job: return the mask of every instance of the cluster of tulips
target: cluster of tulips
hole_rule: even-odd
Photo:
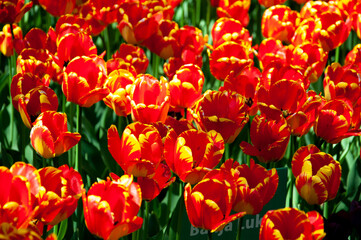
[[[314,1],[294,0],[285,5],[286,0],[208,0],[204,3],[194,0],[197,6],[208,6],[207,19],[212,10],[216,13],[215,21],[206,21],[206,32],[195,26],[181,24],[173,19],[176,11],[184,11],[183,0],[120,0],[98,1],[72,0],[48,1],[0,0],[0,22],[4,25],[0,36],[0,50],[3,55],[17,61],[13,67],[10,62],[9,100],[29,132],[31,145],[34,151],[33,161],[43,161],[43,167],[37,168],[24,157],[0,167],[0,181],[4,187],[0,194],[0,236],[6,239],[57,239],[54,227],[77,212],[78,223],[82,217],[89,232],[103,239],[118,239],[132,233],[139,238],[136,231],[143,228],[143,238],[147,238],[148,212],[140,213],[141,206],[173,192],[167,188],[178,182],[182,189],[180,201],[184,204],[190,222],[194,227],[208,230],[210,239],[213,232],[223,230],[227,224],[248,215],[258,215],[275,194],[279,184],[276,167],[288,167],[288,198],[291,199],[285,208],[269,210],[262,218],[258,239],[323,239],[339,233],[325,224],[331,221],[336,208],[328,207],[328,203],[340,196],[339,190],[343,179],[342,164],[349,149],[333,154],[328,151],[347,139],[356,139],[351,147],[360,148],[361,128],[361,2],[354,0]],[[84,169],[88,154],[80,147],[83,141],[82,109],[92,109],[98,104],[103,112],[112,111],[121,124],[115,123],[105,126],[107,143],[109,153],[123,172],[106,172],[106,179],[91,183]],[[22,18],[36,7],[43,9],[57,21],[46,30],[33,27],[24,35]],[[348,212],[349,230],[345,236],[360,234],[354,229],[361,229],[361,201],[359,193],[352,203],[353,209]],[[121,39],[104,39],[103,33],[115,26]],[[343,46],[351,34],[356,35],[351,51],[346,53]],[[258,36],[259,44],[254,44],[255,33],[248,31],[249,24],[255,24],[262,36]],[[264,13],[255,20],[249,14],[250,8],[255,6],[255,12]],[[103,37],[105,49],[100,49],[94,39]],[[211,90],[206,87],[212,78],[219,85]],[[55,159],[66,154],[60,167],[56,166]],[[77,108],[77,117],[73,112],[69,117],[69,104]],[[112,55],[110,41],[118,48]],[[242,151],[242,158],[234,151],[235,147]],[[103,169],[97,169],[102,177]],[[313,136],[311,141],[303,139]]]

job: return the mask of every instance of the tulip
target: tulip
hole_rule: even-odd
[[[115,111],[116,115],[125,117],[131,113],[130,101],[127,97],[130,93],[131,88],[133,83],[134,83],[135,79],[134,75],[130,72],[124,69],[120,69],[114,71],[108,75],[108,78],[105,86],[109,89],[109,93],[103,100],[106,106],[107,106]]]
[[[30,90],[25,96],[20,94],[18,101],[18,109],[22,119],[26,127],[31,128],[35,120],[42,112],[49,111],[56,111],[58,108],[58,100],[57,96],[53,90],[46,86],[40,85]]]
[[[39,193],[36,195],[37,201],[34,210],[34,218],[38,220],[42,224],[53,226],[68,218],[74,213],[80,198],[84,189],[81,175],[75,170],[66,165],[63,165],[58,168],[52,167],[46,167],[38,170],[40,178],[41,185],[39,189]]]
[[[248,107],[245,101],[245,98],[237,93],[229,91],[213,91],[209,90],[203,94],[203,96],[192,108],[188,110],[194,120],[199,128],[205,131],[215,130],[221,134],[226,144],[227,143],[232,143],[239,134],[249,119],[248,112]]]
[[[8,57],[12,56],[14,53],[14,48],[19,55],[20,52],[21,42],[23,37],[21,28],[16,25],[17,24],[12,24],[12,29],[11,29],[9,24],[5,24],[3,28],[3,31],[0,32],[0,52],[4,55]]]
[[[267,8],[271,7],[271,6],[283,4],[283,3],[287,1],[285,0],[258,0],[259,4]]]
[[[299,148],[295,153],[292,159],[292,171],[296,179],[296,183],[295,184],[298,192],[302,198],[306,200],[306,202],[312,205],[317,203],[318,205],[335,198],[337,194],[341,179],[341,167],[340,163],[333,159],[331,155],[322,152],[314,145],[310,144],[310,145]]]
[[[76,4],[76,0],[64,0],[60,1],[42,0],[38,0],[39,5],[43,8],[49,13],[54,16],[58,17],[63,15],[72,13],[73,10]]]
[[[228,171],[233,172],[236,186],[237,190],[237,196],[234,203],[233,208],[234,212],[246,212],[246,214],[255,215],[259,213],[265,205],[271,200],[275,193],[277,189],[278,185],[278,175],[276,169],[267,170],[259,164],[255,164],[252,158],[249,166],[243,163],[242,165],[236,164],[232,169],[228,169]],[[230,159],[225,162],[230,161],[234,161]],[[231,164],[229,163],[225,163],[224,165]]]
[[[207,174],[203,179],[192,188],[190,182],[185,186],[184,195],[184,199],[187,213],[190,223],[195,227],[201,228],[211,231],[209,232],[221,231],[228,223],[244,216],[245,212],[236,213],[231,215],[231,211],[236,194],[235,186],[229,174],[222,174],[221,170],[213,170]],[[206,176],[209,174],[209,177]]]
[[[10,23],[10,24],[19,22],[26,12],[30,10],[34,2],[30,2],[25,4],[25,0],[1,0],[0,3],[0,23]]]
[[[324,225],[322,216],[316,211],[311,211],[307,213],[304,212],[295,208],[282,208],[284,209],[273,210],[269,210],[262,218],[259,236],[259,240],[284,239],[303,239],[318,240],[322,239],[326,235],[324,232]]]
[[[29,183],[26,178],[18,175],[14,175],[9,169],[3,166],[0,166],[0,182],[3,184],[0,193],[0,224],[6,222],[11,224],[17,228],[26,228],[31,220],[33,213]]]
[[[127,174],[131,174],[137,177],[153,177],[161,161],[163,153],[163,145],[161,136],[156,128],[152,125],[136,122],[128,125],[123,132],[121,139],[117,129],[113,124],[108,130],[108,148],[111,154],[116,161]]]
[[[143,49],[137,46],[129,44],[122,43],[119,48],[112,56],[113,59],[121,59],[128,63],[130,63],[136,70],[136,74],[145,73],[149,63],[149,61],[147,58]]]
[[[62,90],[68,101],[75,103],[82,107],[90,107],[97,102],[101,100],[108,95],[109,91],[106,87],[105,89],[106,73],[105,64],[104,60],[98,57],[92,58],[85,56],[73,58],[69,63],[64,73],[64,78],[62,84]]]
[[[204,82],[204,75],[200,68],[196,65],[191,64],[187,64],[182,66],[176,73],[169,83],[170,93],[171,98],[170,99],[170,105],[175,108],[186,108],[191,107],[194,103],[201,95]]]
[[[19,99],[24,96],[31,90],[37,87],[38,86],[44,85],[45,86],[49,86],[50,80],[48,79],[40,78],[36,75],[33,74],[29,72],[24,72],[26,73],[19,73],[15,75],[12,79],[11,86],[11,91],[12,103],[14,108],[19,111],[18,104]]]
[[[248,41],[250,48],[252,44],[252,37],[251,37],[249,32],[241,23],[241,22],[233,18],[229,18],[223,17],[224,18],[219,18],[214,24],[211,32],[213,43],[213,48],[217,48],[220,45],[225,42],[232,41],[238,43],[245,43],[245,45]]]
[[[248,12],[251,4],[251,0],[220,0],[217,7],[217,16],[220,18],[224,17],[231,18],[235,19],[241,22],[244,27],[248,26],[249,21],[249,17]]]
[[[167,116],[168,112],[170,99],[169,84],[165,78],[161,77],[160,81],[148,74],[139,74],[136,79],[131,90],[130,96],[127,97],[130,99],[131,106],[131,110],[133,121],[139,121],[143,123],[150,123],[159,121],[164,122]]]
[[[4,223],[0,223],[0,235],[2,239],[11,240],[21,239],[38,240],[43,240],[39,231],[37,231],[36,227],[35,229],[29,228],[23,228],[19,229],[17,228],[13,225],[7,222],[2,222]],[[50,240],[50,238],[45,239]]]
[[[295,30],[298,25],[300,21],[300,16],[298,12],[292,10],[288,7],[283,5],[276,5],[266,9],[263,15],[261,25],[262,29],[262,33],[264,37],[268,38],[272,37],[272,38],[280,40],[284,42],[290,43]]]
[[[176,178],[171,176],[173,175],[172,174],[169,167],[168,166],[165,162],[161,162],[157,168],[153,177],[139,177],[137,178],[137,182],[139,185],[141,189],[142,194],[142,198],[147,201],[151,201],[159,195],[162,190],[166,188],[176,180]]]
[[[263,116],[257,115],[253,120],[251,124],[250,135],[251,141],[253,145],[245,141],[241,142],[240,147],[245,154],[257,157],[258,160],[262,162],[267,163],[281,160],[284,155],[288,145],[290,137],[290,130],[285,119],[281,118],[278,120],[268,120]]]
[[[233,42],[225,42],[220,45],[211,52],[213,53],[209,53],[209,58],[210,70],[213,76],[217,79],[223,81],[233,70],[235,75],[237,75],[243,70],[249,67],[253,64],[253,59],[251,50],[247,46],[246,44],[240,44]]]
[[[31,144],[35,150],[40,155],[45,158],[52,158],[60,155],[67,151],[78,143],[81,137],[80,133],[72,133],[68,132],[67,127],[67,119],[65,113],[60,113],[53,111],[46,111],[41,113],[34,123],[30,133]]]
[[[334,144],[339,142],[343,139],[352,136],[361,136],[361,130],[353,126],[353,114],[354,112],[352,107],[348,101],[337,99],[332,99],[327,102],[323,106],[319,111],[318,115],[314,124],[314,130],[317,136],[323,138],[326,142]]]
[[[82,198],[83,202],[85,223],[89,231],[93,234],[101,238],[109,240],[116,240],[133,232],[142,227],[143,219],[137,216],[142,200],[141,190],[138,184],[133,182],[133,177],[130,175],[123,175],[121,178],[112,173],[113,180],[109,179],[94,183],[90,188],[86,195],[84,191]]]
[[[192,129],[194,130],[186,130],[177,136],[176,132],[174,130],[170,130],[167,135],[164,144],[164,153],[165,159],[168,165],[173,172],[178,175],[183,182],[188,182],[193,185],[200,181],[204,176],[208,172],[218,164],[222,157],[224,150],[224,142],[220,134],[213,130],[209,131],[208,133],[198,130]]]

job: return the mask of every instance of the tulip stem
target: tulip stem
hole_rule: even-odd
[[[180,201],[179,204],[178,216],[177,221],[177,225],[176,240],[180,240],[181,231],[182,223],[182,219],[183,211],[185,206],[184,193],[184,189],[183,182],[180,182],[179,186],[180,196],[181,196],[179,200]]]
[[[238,218],[238,228],[237,235],[236,239],[239,240],[241,239],[241,234],[243,221],[243,217],[242,216],[239,220]]]
[[[81,174],[82,163],[80,162],[82,161],[81,154],[81,141],[79,141],[77,145],[75,147],[75,170],[76,170]],[[76,131],[80,134],[81,134],[82,126],[82,109],[78,104],[76,109],[77,113],[76,126]]]
[[[329,213],[328,215],[329,207],[329,202],[327,201],[323,203],[323,215],[325,219],[328,219]]]
[[[208,240],[212,240],[212,233],[209,229],[208,232]]]
[[[43,232],[42,239],[46,239],[47,235],[47,226],[45,223],[43,227]]]
[[[12,102],[11,91],[11,84],[13,76],[15,71],[12,71],[15,69],[16,65],[15,54],[15,50],[13,54],[13,55],[8,58],[9,60],[9,98],[10,102]],[[11,107],[10,110],[10,139],[9,146],[12,146],[14,138],[14,107]]]
[[[158,79],[158,78],[159,72],[158,74],[159,60],[160,60],[158,55],[154,53],[152,53],[152,64],[153,76]]]
[[[143,229],[142,233],[143,233],[142,239],[148,239],[148,231],[149,215],[149,205],[148,201],[144,200],[143,199],[144,206],[145,208],[143,209],[144,213]]]
[[[337,63],[339,62],[340,48],[341,47],[337,47],[335,50],[335,57],[334,62],[338,62]]]

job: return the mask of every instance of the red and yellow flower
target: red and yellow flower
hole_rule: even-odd
[[[108,148],[111,154],[116,161],[127,174],[131,174],[137,177],[153,177],[163,157],[163,147],[162,138],[157,129],[152,125],[136,122],[128,125],[123,132],[121,139],[117,129],[113,124],[108,130]]]
[[[129,44],[122,43],[119,48],[112,56],[113,59],[121,59],[125,62],[131,64],[135,69],[137,74],[145,73],[148,66],[149,62],[148,58],[147,58],[143,49],[137,46]]]
[[[73,10],[76,5],[76,0],[64,0],[60,1],[42,0],[37,0],[40,6],[44,9],[49,13],[54,16],[59,17],[63,15],[72,13]]]
[[[259,4],[260,4],[265,7],[268,8],[275,5],[279,5],[284,3],[287,1],[285,0],[258,0]]]
[[[251,158],[250,166],[245,164],[239,165],[237,161],[233,163],[233,159],[228,159],[221,168],[226,170],[233,174],[237,190],[236,198],[232,209],[237,212],[246,212],[246,214],[255,215],[259,213],[262,209],[273,197],[277,189],[278,185],[278,176],[277,172],[275,168],[268,170],[261,166],[262,165],[256,164]]]
[[[236,76],[245,69],[249,67],[253,64],[253,55],[250,48],[249,49],[248,44],[241,44],[231,41],[229,42],[225,42],[213,50],[212,53],[209,53],[209,58],[210,70],[213,76],[217,79],[222,81],[233,71]]]
[[[16,25],[17,24],[12,24],[12,29],[11,29],[9,24],[3,25],[3,29],[0,33],[0,52],[4,55],[8,57],[13,55],[14,53],[14,48],[16,51],[18,55],[20,52],[21,46],[21,42],[23,37],[21,28]]]
[[[20,95],[18,99],[18,109],[23,122],[27,128],[32,128],[33,123],[36,119],[42,112],[49,111],[57,111],[58,107],[58,99],[56,93],[52,89],[48,87],[43,85],[39,85],[28,92],[24,95]]]
[[[16,174],[14,174],[7,168],[3,166],[0,166],[0,180],[3,185],[0,194],[0,223],[6,222],[11,224],[17,228],[26,228],[31,220],[33,215],[33,211],[29,183],[26,178]]]
[[[67,119],[65,113],[60,113],[53,111],[46,111],[41,113],[34,123],[30,133],[31,144],[35,150],[40,155],[45,158],[52,158],[60,155],[67,151],[78,143],[81,137],[80,133],[72,133],[68,132],[67,127]]]
[[[352,136],[361,136],[361,130],[355,126],[353,126],[353,117],[354,111],[352,106],[348,101],[337,99],[331,99],[330,101],[326,102],[323,106],[319,111],[318,115],[314,124],[314,130],[317,136],[323,138],[326,142],[334,144],[339,142],[343,139]]]
[[[137,182],[141,188],[142,196],[143,199],[148,201],[152,201],[155,197],[157,197],[164,188],[166,188],[176,180],[176,178],[172,176],[171,170],[165,162],[161,162],[157,168],[153,177],[139,177],[137,178]]]
[[[174,108],[186,108],[191,107],[198,98],[200,98],[202,92],[204,81],[204,75],[201,69],[196,65],[191,64],[187,64],[182,66],[176,73],[169,83],[170,93],[171,98],[170,99],[170,106]]]
[[[290,130],[285,119],[281,118],[277,120],[273,120],[267,119],[263,116],[257,115],[252,121],[250,131],[250,135],[251,141],[253,145],[245,141],[241,142],[240,147],[245,154],[257,157],[258,160],[265,163],[282,160],[288,145],[290,137]]]
[[[251,47],[252,43],[252,37],[251,37],[249,32],[241,23],[241,22],[233,18],[229,18],[224,17],[217,19],[212,28],[211,32],[213,44],[213,48],[217,48],[220,45],[225,42],[232,41],[238,43],[244,43],[248,42]]]
[[[65,70],[62,84],[62,88],[63,92],[66,97],[67,101],[77,104],[82,107],[90,107],[97,102],[101,100],[108,95],[109,91],[105,86],[106,77],[106,73],[105,64],[104,60],[98,57],[92,58],[85,56],[80,57],[76,57],[71,60]]]
[[[311,144],[310,145],[299,148],[295,153],[292,159],[292,171],[296,179],[296,183],[295,184],[298,192],[303,199],[305,199],[308,204],[318,204],[318,205],[335,198],[337,194],[341,179],[341,166],[339,162],[333,159],[331,155],[320,151],[315,145]]]
[[[232,143],[239,134],[249,119],[248,110],[248,106],[246,103],[245,98],[236,92],[226,91],[213,91],[209,90],[203,94],[202,98],[196,102],[192,108],[188,110],[194,120],[199,128],[205,131],[215,130],[221,134],[226,144],[227,143]]]
[[[220,134],[212,130],[207,133],[200,130],[187,130],[181,133],[177,136],[176,132],[172,128],[168,133],[164,142],[164,156],[167,163],[170,168],[183,182],[187,182],[193,185],[200,181],[204,176],[208,172],[212,169],[217,166],[222,157],[224,150],[224,142]]]
[[[293,10],[287,6],[281,5],[276,5],[266,9],[263,15],[261,23],[262,31],[263,36],[267,38],[271,37],[278,40],[289,43],[291,42],[293,35],[300,21],[300,16],[298,12]]]
[[[130,91],[135,80],[135,76],[130,72],[124,69],[120,69],[114,71],[108,75],[108,78],[105,85],[109,90],[109,94],[103,99],[104,103],[110,108],[113,109],[117,116],[126,116],[131,113],[130,99],[126,96],[130,96]]]
[[[24,73],[19,73],[15,75],[12,79],[11,86],[11,94],[13,107],[17,110],[19,109],[18,106],[18,102],[20,97],[24,96],[32,89],[42,85],[45,86],[49,86],[50,80],[51,79],[44,78],[40,78],[36,75],[30,72],[26,72]]]
[[[39,188],[39,192],[36,196],[36,202],[34,210],[34,219],[36,219],[43,224],[53,226],[70,217],[74,212],[77,207],[78,201],[80,198],[84,189],[81,175],[75,170],[66,165],[64,165],[57,168],[49,166],[38,170],[41,184]]]
[[[323,82],[325,95],[326,100],[337,99],[345,99],[349,100],[353,105],[358,101],[361,96],[361,83],[360,74],[356,69],[351,66],[342,66],[338,63],[333,63],[329,66],[328,66],[325,72],[325,77]]]
[[[219,0],[217,8],[217,14],[219,18],[225,17],[230,18],[232,18],[241,22],[244,27],[248,26],[249,20],[249,16],[248,12],[251,4],[251,0]]]
[[[132,117],[134,121],[139,121],[143,123],[150,123],[159,121],[164,122],[167,116],[170,103],[170,97],[169,84],[167,80],[163,77],[161,77],[160,81],[151,75],[147,74],[139,74],[136,79],[134,83],[129,96],[128,97],[130,100]]]
[[[111,240],[116,240],[133,232],[141,228],[143,222],[142,218],[137,216],[142,200],[142,195],[139,185],[133,181],[133,177],[130,175],[124,175],[119,177],[114,174],[110,175],[114,180],[109,179],[94,183],[86,194],[84,190],[82,198],[83,202],[85,223],[89,231],[93,234],[104,239]]]
[[[0,3],[0,23],[8,23],[10,24],[19,22],[26,12],[30,10],[34,2],[30,2],[25,4],[25,0],[1,0]]]
[[[283,208],[276,210],[269,210],[263,217],[261,223],[259,237],[260,240],[283,239],[303,239],[318,240],[322,239],[326,235],[324,231],[324,224],[322,216],[316,211],[311,211],[307,213],[304,212],[295,208]]]
[[[247,213],[243,212],[236,213],[231,215],[232,206],[233,206],[236,195],[236,189],[231,176],[218,169],[210,172],[198,183],[192,188],[189,182],[185,187],[184,194],[184,198],[186,209],[190,223],[195,227],[201,228],[211,231],[209,232],[221,231],[228,223],[244,216]]]

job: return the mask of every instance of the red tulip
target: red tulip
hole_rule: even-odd
[[[34,2],[30,2],[25,4],[25,0],[1,0],[0,3],[0,23],[8,23],[10,24],[19,22],[26,12],[30,10]]]
[[[212,130],[207,133],[200,130],[187,130],[179,134],[179,137],[174,130],[170,130],[166,137],[164,144],[164,156],[167,163],[171,170],[184,182],[188,182],[193,185],[200,181],[204,176],[208,172],[218,164],[222,157],[224,150],[224,143],[220,134]]]
[[[317,212],[313,211],[306,213],[302,211],[295,208],[282,208],[284,209],[272,210],[268,211],[263,217],[261,223],[259,238],[261,240],[289,239],[301,239],[320,240],[325,236],[323,220],[322,216]]]
[[[16,50],[17,54],[19,54],[21,49],[21,42],[23,37],[21,28],[16,25],[17,24],[12,24],[12,29],[11,29],[9,24],[7,24],[3,26],[3,31],[0,32],[0,50],[2,54],[8,57],[12,56],[14,53],[14,49]]]
[[[30,134],[31,143],[36,152],[45,158],[52,158],[60,155],[67,151],[78,143],[81,137],[79,133],[72,133],[68,132],[67,127],[67,119],[65,113],[60,113],[53,111],[47,111],[40,114],[33,124]]]
[[[83,202],[85,223],[89,231],[93,234],[101,238],[109,240],[116,240],[137,230],[142,226],[143,219],[137,216],[142,200],[141,190],[138,184],[133,182],[133,177],[130,175],[123,175],[121,178],[113,174],[111,176],[113,180],[109,179],[94,183],[90,188],[86,195],[84,191],[82,198]]]
[[[161,136],[156,128],[152,125],[135,122],[136,123],[129,124],[122,133],[122,137],[120,138],[117,128],[113,125],[108,129],[108,148],[112,156],[126,173],[134,175],[136,177],[153,177],[162,159],[163,151],[163,145]]]
[[[249,9],[251,4],[251,0],[219,0],[219,2],[217,8],[217,14],[219,18],[226,17],[235,19],[241,22],[244,27],[248,26],[249,21],[249,17],[248,12]]]
[[[35,120],[42,112],[49,111],[56,111],[58,108],[58,99],[56,93],[52,89],[44,85],[40,85],[30,90],[25,96],[20,94],[18,101],[18,108],[21,117],[26,127],[31,128]]]
[[[361,130],[352,126],[353,120],[353,109],[349,102],[337,99],[330,99],[319,111],[318,116],[315,122],[314,126],[314,130],[317,136],[323,138],[326,142],[335,144],[339,142],[343,139],[352,136],[361,136]]]
[[[249,32],[241,23],[241,22],[233,18],[229,18],[223,17],[224,18],[219,18],[214,24],[211,32],[213,43],[213,48],[217,48],[220,45],[225,42],[231,41],[242,44],[242,43],[246,44],[247,42],[249,43],[249,47],[251,47],[252,43],[252,37],[251,37]]]
[[[66,219],[73,214],[77,206],[78,201],[84,189],[81,175],[75,170],[66,165],[63,165],[58,168],[52,167],[46,167],[39,170],[38,172],[40,176],[41,185],[37,196],[37,201],[34,209],[35,213],[34,218],[38,220],[43,224],[52,226],[57,224]]]
[[[72,13],[73,10],[76,4],[76,0],[64,0],[60,1],[42,0],[38,0],[38,3],[49,13],[54,16],[58,17],[63,15]]]
[[[256,115],[258,109],[257,102],[255,97],[257,89],[259,86],[260,81],[261,73],[258,68],[253,66],[246,69],[236,76],[232,73],[228,75],[224,82],[224,86],[219,87],[219,91],[232,91],[236,92],[245,98],[245,102],[249,109],[249,113],[251,116]]]
[[[0,223],[0,235],[3,239],[14,240],[19,239],[30,240],[43,240],[39,231],[35,228],[34,229],[30,227],[28,228],[23,228],[19,229],[10,223],[6,222],[2,222],[4,223]],[[50,238],[45,239],[50,240]]]
[[[299,13],[286,6],[282,5],[276,5],[266,9],[263,15],[261,25],[262,29],[262,33],[264,37],[269,38],[271,37],[280,40],[284,42],[290,43],[295,30],[300,22],[300,17]]]
[[[129,44],[122,43],[117,51],[112,56],[113,59],[121,59],[130,64],[135,68],[137,74],[144,73],[145,73],[149,63],[149,61],[146,56],[144,50],[140,47]]]
[[[325,96],[326,100],[337,99],[345,99],[349,100],[353,105],[358,101],[361,96],[361,86],[360,73],[356,69],[351,66],[342,66],[338,63],[333,63],[326,68],[325,74],[324,83],[323,81]]]
[[[169,84],[165,78],[161,77],[160,81],[148,74],[139,74],[136,79],[131,90],[130,96],[127,97],[130,99],[132,117],[134,121],[139,121],[143,123],[150,123],[159,121],[164,122],[168,113],[170,97]]]
[[[29,72],[24,72],[26,73],[19,73],[15,75],[12,79],[11,86],[11,94],[13,107],[17,110],[19,110],[18,105],[19,98],[26,95],[30,90],[39,86],[49,86],[50,80],[45,78],[40,78],[36,75],[33,74]]]
[[[141,188],[142,196],[143,200],[151,201],[160,194],[160,192],[174,182],[177,178],[173,177],[169,167],[168,166],[165,162],[161,162],[157,168],[153,177],[139,177],[137,178],[137,182]]]
[[[172,8],[164,1],[153,1],[139,2],[135,1],[133,2],[123,2],[120,7],[120,15],[118,28],[122,36],[127,43],[134,44],[139,44],[148,38],[158,30],[159,24],[161,19],[172,19],[174,13]]]
[[[106,74],[105,63],[103,59],[97,57],[93,58],[85,56],[81,57],[76,57],[70,61],[64,73],[64,78],[62,84],[62,90],[68,101],[75,103],[82,107],[90,107],[97,102],[101,100],[108,95],[109,91],[106,87],[105,89]]]
[[[257,157],[258,160],[265,163],[281,160],[283,157],[287,148],[290,136],[290,130],[284,118],[281,118],[277,120],[268,120],[263,116],[257,115],[252,121],[251,125],[250,134],[251,141],[253,145],[244,141],[240,145],[241,149],[245,154]]]
[[[18,175],[14,175],[9,169],[3,166],[0,166],[0,181],[2,184],[2,189],[0,193],[0,223],[6,222],[11,224],[17,228],[26,228],[31,220],[33,213],[29,183],[26,178]]]
[[[223,81],[229,74],[233,71],[236,76],[245,69],[249,67],[253,64],[253,59],[251,50],[244,44],[240,44],[233,42],[225,42],[216,48],[210,53],[209,58],[210,70],[212,74],[215,78]]]
[[[227,91],[219,92],[221,91],[208,91],[204,93],[202,98],[196,102],[192,109],[189,109],[189,112],[199,128],[205,131],[215,130],[221,134],[226,144],[227,143],[232,143],[249,120],[248,111],[248,107],[245,102],[245,98],[235,92]]]
[[[202,92],[204,81],[204,75],[200,68],[196,65],[191,64],[187,64],[182,66],[176,73],[173,78],[169,81],[170,95],[171,96],[170,101],[170,106],[176,108],[186,108],[191,107],[196,100],[200,97]]]
[[[53,58],[49,53],[49,52],[44,49],[25,48],[20,54],[17,59],[17,73],[23,73],[29,72],[33,74],[39,76],[37,77],[48,79],[47,81],[50,81],[50,79],[56,79],[57,75],[60,71],[59,66],[55,62]]]
[[[321,204],[336,197],[341,179],[341,166],[339,162],[333,159],[331,155],[320,151],[316,146],[311,144],[300,148],[296,151],[292,159],[292,171],[296,179],[296,187],[300,196],[310,204]]]
[[[271,200],[275,193],[277,189],[278,185],[278,175],[276,169],[267,170],[263,166],[256,164],[251,158],[250,166],[245,164],[239,165],[238,162],[234,162],[234,165],[232,159],[228,159],[221,168],[233,173],[234,178],[237,190],[237,196],[233,205],[233,210],[237,212],[246,212],[246,214],[255,215],[259,213],[265,205]]]
[[[231,211],[236,194],[235,186],[229,174],[222,174],[221,170],[213,170],[206,175],[203,179],[192,188],[189,182],[185,187],[184,198],[186,209],[190,223],[195,227],[201,228],[211,231],[209,232],[221,231],[228,223],[237,219],[245,215],[245,212],[236,213],[231,215]]]
[[[275,5],[279,5],[284,3],[287,1],[285,0],[258,0],[259,4],[260,4],[265,7],[268,8]]]
[[[119,116],[126,116],[131,113],[130,100],[126,97],[130,95],[130,91],[135,80],[135,76],[128,71],[123,69],[119,69],[114,71],[109,75],[105,86],[109,89],[109,93],[103,100],[106,105],[110,108],[113,109],[115,113]]]

